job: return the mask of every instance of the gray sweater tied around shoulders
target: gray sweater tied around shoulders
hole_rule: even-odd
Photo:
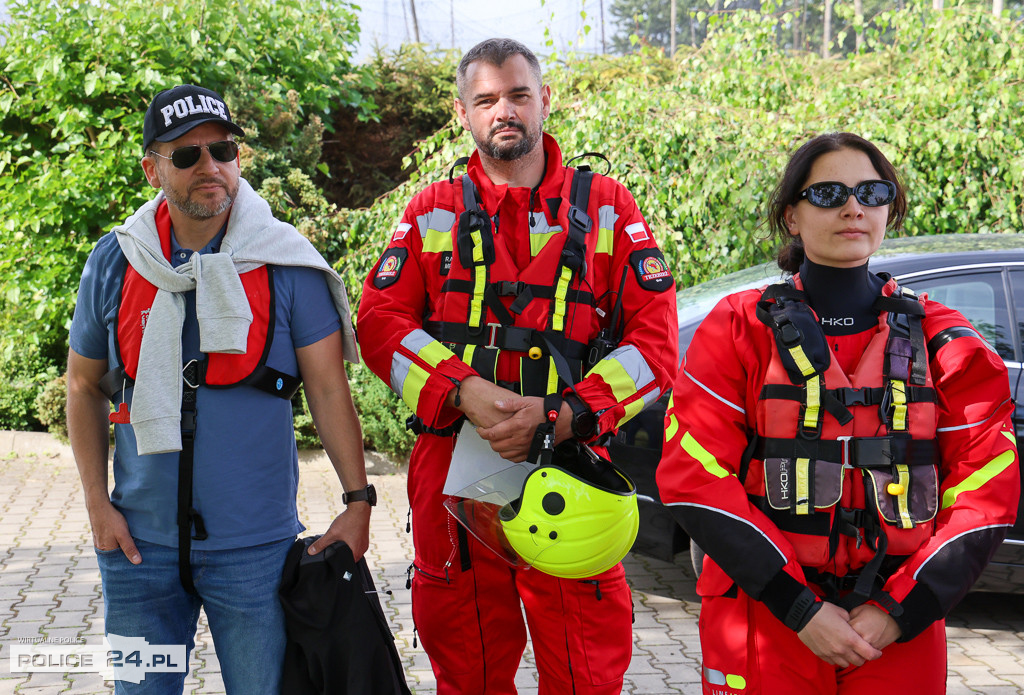
[[[344,359],[353,362],[359,361],[349,303],[343,281],[306,238],[291,225],[275,219],[267,202],[261,198],[243,178],[237,192],[219,254],[196,254],[175,269],[163,255],[154,213],[165,197],[162,190],[113,231],[124,255],[135,270],[158,289],[143,334],[131,410],[131,421],[140,455],[181,451],[180,406],[183,388],[181,342],[185,311],[184,292],[195,290],[201,352],[208,353],[244,354],[253,317],[239,275],[265,265],[312,267],[321,271],[327,276],[330,292],[341,320]]]

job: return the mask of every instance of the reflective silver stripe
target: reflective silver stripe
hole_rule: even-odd
[[[396,352],[393,357],[390,373],[390,386],[395,393],[401,397],[403,393],[404,383],[412,366],[412,360],[400,353]]]
[[[639,349],[632,345],[627,344],[617,348],[607,355],[605,359],[617,361],[634,384],[634,390],[638,392],[656,379],[654,375]],[[642,398],[645,404],[657,399],[660,394],[660,390],[656,388]]]
[[[393,356],[390,374],[390,384],[393,391],[401,397],[403,393],[404,382],[408,375],[413,363],[411,359],[396,351]],[[427,345],[434,341],[433,337],[421,329],[416,329],[405,335],[400,344],[416,355]]]
[[[422,349],[435,340],[435,339],[422,329],[415,329],[406,335],[401,341],[401,345],[417,355]]]
[[[598,215],[598,228],[613,231],[616,223],[620,216],[615,210],[614,206],[609,205],[599,206]]]
[[[764,531],[750,521],[734,514],[723,510],[705,505],[690,503],[669,503],[664,506],[672,507],[675,506],[684,506],[707,510],[716,513],[720,514],[740,522],[752,528],[760,535],[777,551],[784,562],[788,564],[788,559],[778,546],[764,533]]]
[[[421,238],[425,238],[429,229],[442,232],[447,232],[451,231],[456,219],[454,212],[439,208],[435,208],[428,213],[417,216],[416,219]]]
[[[936,428],[936,432],[950,432],[968,429],[974,427],[981,425],[989,421],[1008,400],[1005,400],[999,404],[989,416],[982,420],[977,422],[956,426],[940,428]]]
[[[743,414],[745,414],[745,409],[742,407],[731,402],[720,396],[698,380],[684,368],[683,373],[689,378],[699,387],[716,399]]]
[[[928,556],[920,565],[913,575],[913,579],[917,580],[920,573],[931,560],[948,545],[964,536],[969,534],[991,529],[1004,528],[1012,528],[1013,524],[995,524],[967,530],[947,540]]]
[[[556,233],[563,231],[561,225],[549,225],[546,216],[543,212],[530,212],[530,233],[535,235]]]

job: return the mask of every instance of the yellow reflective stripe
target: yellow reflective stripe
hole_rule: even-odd
[[[606,358],[599,362],[590,373],[600,375],[611,390],[616,401],[621,402],[637,392],[637,387],[633,379],[622,364],[616,360]]]
[[[548,360],[548,369],[547,392],[549,394],[555,393],[559,391],[558,386],[558,375],[553,358],[549,357]]]
[[[801,373],[805,377],[814,374],[814,369],[801,346],[797,346],[789,349],[790,353]]]
[[[438,341],[434,340],[427,344],[415,354],[432,367],[436,367],[443,361],[454,355],[451,351]]]
[[[430,374],[424,369],[415,363],[412,363],[409,368],[408,373],[403,382],[401,396],[404,402],[415,412],[418,406],[420,395]]]
[[[472,366],[473,360],[477,346],[469,344],[466,344],[464,348],[462,356],[462,361],[466,364]]]
[[[800,515],[806,515],[811,513],[810,504],[810,460],[806,458],[799,458],[795,460],[794,475],[794,495],[795,503],[793,513]]]
[[[564,330],[564,321],[566,310],[566,297],[573,271],[564,265],[561,270],[561,275],[557,282],[553,302],[552,329],[556,331],[560,331]]]
[[[953,505],[960,494],[977,490],[1004,471],[1013,464],[1016,458],[1016,450],[1007,450],[990,461],[979,469],[972,473],[960,483],[946,490],[943,494],[941,508],[945,509]]]
[[[724,478],[728,476],[729,472],[717,462],[716,458],[696,441],[688,431],[683,436],[680,444],[684,451],[702,465],[708,473],[719,478]]]
[[[595,247],[595,253],[602,253],[610,256],[613,252],[613,244],[614,230],[601,227],[598,230],[597,240]]]
[[[484,308],[484,293],[487,283],[488,273],[486,265],[481,265],[475,267],[474,290],[474,294],[470,304],[469,326],[474,327],[478,327],[483,324]]]
[[[808,380],[805,385],[806,391],[806,405],[804,417],[804,429],[817,429],[820,412],[821,398],[820,390],[821,386],[820,379],[815,377]]]
[[[543,233],[530,232],[531,256],[537,256],[554,236],[562,231],[560,227],[554,227],[551,232]]]
[[[898,380],[891,380],[891,393],[893,401],[893,422],[892,429],[895,431],[905,431],[907,428],[907,414],[908,410],[906,394],[906,383]]]
[[[626,422],[631,419],[642,410],[645,404],[644,400],[642,398],[638,398],[633,401],[624,405],[624,416],[618,420],[616,427],[621,427]]]
[[[909,503],[909,495],[910,481],[909,466],[906,464],[896,464],[897,477],[895,481],[902,488],[900,494],[896,496],[899,518],[900,527],[904,529],[910,529],[914,527],[914,523],[910,516]]]
[[[671,441],[674,437],[679,427],[679,423],[675,415],[671,414],[669,417],[669,422],[665,432],[665,442]],[[670,408],[671,406],[671,399],[670,401]]]
[[[453,250],[451,234],[450,231],[441,231],[428,229],[423,241],[423,252],[433,252],[437,253]]]
[[[730,688],[736,690],[744,690],[746,686],[746,681],[744,677],[736,674],[726,674],[726,685]]]

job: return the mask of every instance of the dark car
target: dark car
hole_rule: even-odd
[[[1007,367],[1012,397],[1016,403],[1013,419],[1019,449],[1024,435],[1024,407],[1020,403],[1021,377],[1024,354],[1024,234],[989,235],[961,234],[887,240],[869,263],[873,272],[889,272],[903,285],[960,311],[998,352]],[[670,561],[689,545],[686,535],[659,501],[654,475],[661,450],[667,395],[629,422],[610,445],[611,456],[634,478],[640,496],[641,528],[632,551]],[[678,292],[679,342],[682,357],[700,322],[721,298],[733,292],[779,282],[783,277],[775,264],[770,263],[743,270]],[[1016,524],[973,590],[1024,592],[1024,495]]]

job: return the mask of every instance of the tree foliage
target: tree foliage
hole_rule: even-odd
[[[66,326],[76,289],[74,281],[94,240],[150,195],[139,172],[143,113],[153,93],[182,82],[197,82],[221,92],[258,137],[261,123],[274,119],[290,91],[299,96],[294,108],[305,119],[339,105],[359,106],[364,100],[350,76],[350,48],[356,37],[355,17],[347,4],[303,0],[208,0],[186,3],[163,0],[123,0],[116,3],[76,2],[47,3],[25,2],[9,4],[10,22],[0,27],[0,65],[4,66],[0,95],[0,321],[5,326],[4,341],[32,342],[52,352]]]
[[[1024,125],[1019,117],[1024,95],[1021,25],[980,11],[961,9],[938,13],[916,10],[878,15],[878,32],[866,35],[870,50],[838,60],[785,51],[777,45],[777,17],[751,11],[712,16],[709,37],[699,51],[682,51],[672,61],[651,47],[626,57],[599,57],[548,67],[554,103],[546,129],[558,139],[565,155],[598,150],[612,159],[612,175],[630,188],[661,242],[680,286],[687,286],[770,257],[761,224],[765,203],[789,154],[815,133],[849,129],[877,142],[902,172],[911,198],[905,234],[1020,231],[1024,200]],[[410,160],[417,169],[410,180],[369,210],[349,213],[350,253],[342,261],[352,287],[361,281],[380,252],[412,194],[426,182],[440,180],[457,157],[472,151],[472,141],[452,124],[426,140]]]

